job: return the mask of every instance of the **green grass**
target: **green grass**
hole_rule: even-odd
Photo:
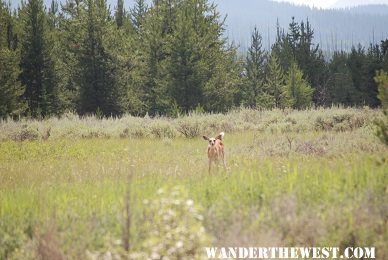
[[[278,111],[268,112],[241,111],[231,115],[205,115],[171,120],[162,118],[163,129],[178,129],[180,120],[193,124],[196,120],[200,121],[200,132],[209,136],[223,130],[219,125],[210,132],[206,125],[216,117],[235,118],[235,121],[244,121],[252,127],[234,126],[231,132],[226,131],[226,152],[227,172],[220,169],[211,174],[207,173],[206,143],[198,135],[188,139],[177,133],[173,138],[143,134],[141,138],[123,138],[116,134],[91,137],[67,135],[60,119],[53,127],[58,134],[47,138],[21,142],[5,136],[0,144],[0,258],[25,259],[58,253],[70,259],[83,259],[91,252],[119,252],[121,248],[125,218],[126,191],[130,188],[131,235],[130,233],[131,252],[142,252],[153,233],[150,223],[157,222],[144,200],[153,201],[161,197],[156,193],[161,187],[168,191],[177,186],[182,187],[200,210],[204,218],[202,224],[210,241],[207,245],[234,246],[376,246],[378,259],[387,259],[388,223],[388,150],[374,135],[371,121],[378,111],[362,110],[331,109],[318,111],[316,116],[312,111],[291,111],[285,115]],[[94,128],[107,133],[123,122],[113,120],[110,126],[93,118]],[[7,136],[12,136],[9,124],[16,124],[14,132],[24,127],[11,122],[3,122],[2,129],[9,129]],[[50,121],[27,122],[43,129]],[[133,119],[143,125],[143,120],[156,124],[152,119]],[[77,124],[83,123],[82,119],[76,119]],[[50,240],[50,247],[44,246]]]

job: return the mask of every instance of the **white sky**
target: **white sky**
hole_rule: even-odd
[[[313,6],[323,8],[328,8],[335,4],[337,0],[289,0],[286,2],[291,2],[296,4]],[[281,0],[283,1],[285,0]]]
[[[388,0],[355,0],[351,1],[337,0],[275,0],[277,1],[281,1],[294,3],[300,5],[307,5],[313,7],[323,8],[327,8],[334,7],[338,1],[337,8],[339,4],[340,7],[346,7],[343,5],[348,5],[352,6],[356,5],[373,4],[388,4]]]

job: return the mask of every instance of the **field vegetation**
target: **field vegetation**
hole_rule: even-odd
[[[164,255],[172,259],[199,259],[205,256],[204,246],[341,246],[375,246],[378,259],[387,259],[388,223],[388,149],[375,135],[374,121],[383,117],[382,111],[365,108],[330,108],[326,109],[264,111],[245,109],[234,110],[226,114],[192,114],[175,118],[157,118],[125,116],[121,118],[80,117],[70,113],[58,118],[40,120],[0,121],[0,259],[161,259]],[[207,170],[206,144],[200,136],[217,134],[221,131],[226,132],[225,139],[227,170],[220,168],[209,174]]]
[[[317,37],[308,19],[300,21],[292,16],[288,28],[275,27],[276,41],[266,49],[259,28],[252,30],[250,45],[245,52],[239,52],[225,35],[226,22],[212,2],[205,0],[136,0],[130,9],[124,8],[124,0],[118,0],[114,10],[109,7],[107,0],[68,0],[60,4],[55,0],[47,8],[42,0],[26,0],[17,8],[4,0],[0,0],[0,259],[200,259],[205,257],[204,246],[355,246],[376,247],[377,259],[388,259],[388,147],[388,40],[366,46],[356,45],[348,52],[338,49],[328,58],[314,41]],[[214,136],[225,131],[226,169],[207,170],[206,144],[201,135]]]

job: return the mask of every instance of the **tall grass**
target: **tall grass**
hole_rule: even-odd
[[[1,122],[0,163],[0,259],[37,259],[45,256],[54,259],[78,259],[106,257],[137,258],[142,259],[153,254],[168,255],[172,258],[195,251],[192,258],[201,258],[202,246],[218,245],[223,246],[376,246],[378,259],[386,259],[388,255],[385,243],[388,239],[388,174],[387,149],[374,135],[372,120],[380,115],[377,111],[366,109],[336,109],[302,111],[266,111],[238,110],[226,115],[192,115],[176,119],[160,118],[155,119],[126,117],[120,119],[68,118],[18,122],[6,121]],[[227,171],[219,169],[211,174],[207,173],[206,142],[196,136],[216,134],[221,130],[225,131]],[[125,197],[130,184],[130,257],[124,250],[123,232],[125,227]],[[14,137],[23,129],[37,129],[38,137],[34,140]],[[177,215],[171,223],[163,220],[169,213]],[[187,220],[189,231],[182,229],[182,220]],[[43,138],[46,128],[51,128],[50,137]],[[193,206],[183,207],[187,201],[193,201]],[[195,130],[185,135],[185,127]],[[90,135],[91,131],[105,134]],[[172,229],[164,229],[168,222]],[[129,129],[126,135],[122,135],[125,129]],[[163,187],[164,193],[157,193]],[[195,237],[190,234],[202,234]]]
[[[334,107],[330,109],[319,108],[301,111],[275,109],[271,111],[264,110],[238,109],[225,114],[202,114],[194,113],[176,118],[157,117],[153,118],[145,117],[141,118],[128,115],[120,118],[99,118],[94,116],[80,117],[72,113],[68,113],[59,118],[50,118],[43,121],[39,120],[23,119],[19,121],[7,120],[0,121],[0,140],[13,140],[17,141],[32,140],[40,140],[70,138],[84,139],[93,138],[173,138],[181,136],[190,138],[197,137],[204,133],[214,134],[221,129],[226,132],[257,131],[274,133],[301,132],[316,130],[322,130],[347,131],[369,125],[376,118],[382,117],[381,112],[367,108],[342,108]]]

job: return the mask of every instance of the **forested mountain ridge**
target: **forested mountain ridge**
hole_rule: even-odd
[[[371,5],[372,6],[384,5],[388,5],[388,1],[386,0],[336,0],[335,3],[330,6],[330,8],[345,8],[354,7]]]
[[[342,49],[345,50],[350,50],[351,46],[358,43],[363,45],[367,45],[372,42],[377,43],[388,37],[388,6],[382,5],[373,5],[361,6],[343,9],[322,9],[312,8],[305,6],[298,6],[288,3],[263,0],[244,0],[240,1],[230,0],[216,0],[219,9],[222,14],[227,14],[227,32],[231,39],[238,43],[245,49],[249,43],[249,34],[256,24],[263,36],[264,47],[267,47],[275,41],[277,20],[281,28],[287,28],[292,16],[297,21],[305,20],[308,18],[315,32],[315,37],[314,42],[320,45],[323,50],[333,51]]]
[[[154,0],[152,5],[147,7],[144,0],[138,0],[130,11],[124,8],[124,0],[119,0],[113,12],[106,0],[69,0],[60,7],[55,1],[49,7],[45,7],[43,0],[28,0],[16,13],[4,0],[0,0],[0,94],[0,117],[44,117],[62,114],[67,111],[75,111],[81,115],[118,116],[128,113],[138,115],[164,115],[175,116],[192,111],[224,112],[234,107],[303,109],[313,106],[330,106],[334,104],[377,107],[381,104],[375,79],[376,72],[383,70],[388,71],[388,39],[364,47],[355,41],[350,51],[335,50],[329,59],[323,55],[324,50],[313,41],[319,36],[310,19],[291,18],[286,26],[269,29],[268,33],[277,35],[274,43],[264,41],[262,30],[258,27],[249,32],[250,38],[246,52],[238,52],[234,45],[230,45],[225,35],[224,19],[217,7],[206,0]]]

